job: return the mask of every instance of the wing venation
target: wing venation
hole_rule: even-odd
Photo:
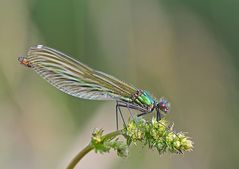
[[[78,61],[58,51],[48,47],[40,45],[29,48],[28,52],[26,57],[24,57],[31,66],[33,70],[37,72],[41,76],[58,89],[70,95],[81,98],[85,99],[100,100],[119,100],[130,101],[131,95],[137,91],[136,88],[112,76],[102,72],[97,71]]]

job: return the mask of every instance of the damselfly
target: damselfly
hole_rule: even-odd
[[[133,86],[126,83],[112,76],[107,74],[100,71],[95,70],[80,62],[58,51],[48,47],[42,45],[38,45],[30,48],[25,56],[18,57],[19,62],[24,65],[32,69],[54,86],[58,89],[70,95],[81,98],[85,99],[98,100],[116,100],[116,113],[117,129],[118,127],[118,111],[122,117],[121,108],[124,107],[130,110],[136,110],[140,112],[137,116],[140,116],[156,111],[157,117],[158,122],[162,116],[162,111],[164,114],[168,113],[170,105],[168,101],[163,97],[158,101],[154,98],[147,92],[144,90],[138,89]]]

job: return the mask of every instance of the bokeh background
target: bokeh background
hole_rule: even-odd
[[[24,54],[31,45],[42,44],[52,47],[78,59],[96,69],[113,75],[142,89],[146,89],[155,96],[166,96],[172,104],[172,113],[166,117],[175,124],[176,130],[187,131],[195,143],[195,148],[193,152],[182,155],[175,155],[167,154],[160,156],[155,152],[141,146],[131,148],[128,159],[119,159],[115,153],[102,155],[91,153],[83,159],[78,168],[85,169],[153,169],[157,168],[170,169],[174,168],[185,169],[210,169],[239,168],[239,80],[239,0],[203,0],[197,1],[185,0],[83,0],[0,0],[0,168],[32,168],[64,168],[74,155],[88,143],[93,128],[104,128],[106,133],[115,130],[115,102],[81,100],[65,94],[57,90],[32,71],[18,64],[17,57]]]

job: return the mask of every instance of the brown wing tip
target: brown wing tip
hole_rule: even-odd
[[[18,62],[19,60],[20,64],[22,64],[26,66],[31,68],[32,66],[28,60],[27,60],[25,56],[22,56],[18,57]]]

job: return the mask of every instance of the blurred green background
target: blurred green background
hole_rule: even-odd
[[[131,169],[158,168],[169,169],[176,168],[189,169],[193,168],[200,169],[239,168],[239,87],[238,83],[239,69],[239,1],[233,0],[203,0],[199,1],[187,0],[177,1],[173,0],[81,0],[0,0],[0,126],[0,168],[64,168],[74,155],[88,143],[92,130],[97,127],[109,132],[115,129],[115,102],[81,100],[65,94],[57,90],[32,71],[18,64],[17,57],[24,54],[31,45],[43,44],[59,50],[98,70],[111,74],[142,89],[146,89],[157,97],[164,96],[168,98],[172,104],[172,113],[167,116],[170,121],[175,123],[176,130],[188,131],[188,135],[192,137],[196,147],[193,152],[182,155],[175,155],[167,154],[160,156],[155,152],[142,147],[132,148],[127,159],[119,159],[115,153],[102,155],[91,153],[83,159],[78,168],[85,169]]]

